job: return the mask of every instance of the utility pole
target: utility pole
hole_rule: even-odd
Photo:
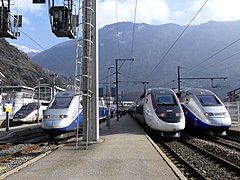
[[[116,96],[117,110],[117,121],[119,121],[119,106],[118,101],[119,103],[118,87],[118,82],[119,84],[118,77],[118,73],[119,75],[118,68],[118,61],[132,61],[135,59],[131,58],[129,59],[117,59],[115,60],[116,66],[115,64],[116,70]]]
[[[111,125],[110,121],[111,115],[111,74],[110,70],[115,67],[113,66],[109,66],[108,69],[108,86],[107,95],[108,99],[107,97],[108,103],[107,102],[108,109],[108,113],[107,122],[107,126],[110,127]]]
[[[55,87],[57,74],[54,73],[49,76],[52,78],[52,98],[50,99],[54,98],[55,94]]]
[[[178,66],[177,69],[178,67],[178,92],[180,92],[180,68],[182,67]]]

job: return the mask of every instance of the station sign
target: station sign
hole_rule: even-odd
[[[5,102],[4,107],[5,112],[12,112],[13,106],[11,103],[6,103]]]

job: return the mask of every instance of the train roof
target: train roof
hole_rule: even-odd
[[[79,92],[69,91],[63,91],[58,93],[57,92],[56,97],[72,97],[77,95],[81,95],[80,94]]]
[[[147,91],[147,93],[153,92],[152,93],[169,94],[173,94],[175,92],[171,89],[169,88],[165,88],[159,87],[157,88],[149,88]]]
[[[203,95],[211,95],[214,93],[210,91],[210,90],[198,88],[185,88],[181,90],[180,91],[180,92],[184,92],[188,94]]]

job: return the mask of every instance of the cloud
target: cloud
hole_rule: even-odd
[[[125,21],[129,21],[134,22],[135,2],[134,0],[123,0],[119,1],[111,0],[100,0],[99,3],[99,26],[100,28],[108,24]],[[164,0],[138,0],[137,3],[137,7],[136,22],[139,23],[157,24],[163,23],[168,21],[169,13],[170,15],[170,10]]]
[[[208,1],[202,10],[198,15],[194,21],[193,24],[198,24],[206,22],[211,20],[218,21],[232,21],[239,20],[240,18],[240,13],[239,9],[240,5],[240,1],[238,0],[210,0],[212,1]],[[197,0],[199,1],[194,1],[185,12],[187,14],[191,15],[191,17],[193,17],[203,4],[206,1],[204,0]],[[184,18],[182,17],[181,17],[182,19]]]
[[[19,14],[23,14],[24,16],[24,14],[33,13],[35,15],[41,15],[41,12],[46,9],[42,8],[47,5],[44,5],[34,4],[33,5],[32,0],[17,0],[11,8],[12,8],[11,10],[16,13],[17,12],[19,12]]]
[[[210,15],[212,19],[219,21],[228,21],[239,20],[240,18],[240,10],[239,12],[240,5],[240,1],[238,0],[214,0],[210,1],[207,7],[209,12],[209,17]]]
[[[207,0],[183,0],[179,1],[173,0],[137,0],[137,23],[159,24],[170,23],[174,23],[184,25],[188,24],[204,3]],[[194,20],[191,24],[199,24],[204,23],[211,20],[220,21],[232,21],[240,19],[240,0],[209,0],[201,11]],[[99,0],[99,26],[100,28],[108,24],[124,21],[129,21],[133,22],[134,20],[135,0],[117,0],[117,18],[116,15],[116,0]]]

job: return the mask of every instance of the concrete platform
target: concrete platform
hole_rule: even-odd
[[[33,129],[41,127],[41,126],[40,122],[39,124],[35,123],[36,124],[24,124],[16,126],[10,127],[9,128],[8,132],[7,130],[6,132],[6,128],[0,128],[0,139],[2,139],[7,136],[9,137],[10,136],[15,133],[20,131],[24,131],[28,129]]]
[[[130,116],[126,115],[116,122],[116,118],[111,120],[111,128],[106,127],[106,123],[100,124],[100,139],[99,143],[93,144],[88,146],[88,150],[85,150],[81,145],[76,151],[76,145],[75,141],[72,141],[55,151],[36,161],[24,168],[6,177],[6,179],[20,179],[25,180],[30,178],[36,180],[49,179],[47,180],[64,179],[100,180],[137,180],[141,179],[152,180],[167,179],[165,180],[186,179],[180,172],[168,159],[154,143],[148,138],[137,124]]]

